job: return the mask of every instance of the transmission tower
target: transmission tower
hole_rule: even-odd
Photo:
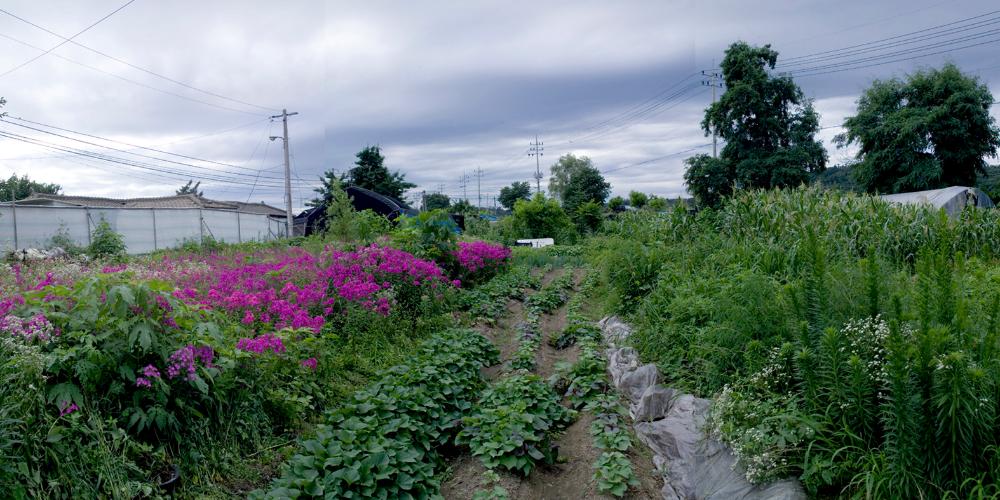
[[[536,172],[534,175],[536,182],[536,193],[540,193],[540,181],[543,177],[540,168],[540,156],[543,156],[544,147],[542,142],[539,142],[537,134],[536,133],[534,142],[529,143],[529,149],[528,156],[534,156],[536,160]]]

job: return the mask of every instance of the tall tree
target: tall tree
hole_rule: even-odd
[[[732,194],[734,183],[732,169],[722,160],[706,154],[701,154],[685,159],[686,169],[684,176],[688,190],[700,206],[715,207],[721,204],[723,198]]]
[[[199,191],[200,181],[196,182],[192,186],[193,180],[189,180],[186,184],[177,190],[176,191],[176,195],[193,194],[199,197],[203,197],[203,191]]]
[[[985,156],[995,157],[1000,143],[1000,133],[990,113],[993,97],[988,87],[977,78],[965,75],[953,64],[947,64],[941,68],[915,72],[904,80],[896,78],[885,81],[876,81],[858,99],[858,113],[844,121],[846,131],[835,139],[842,146],[856,143],[860,146],[853,172],[860,186],[866,191],[888,193],[939,188],[952,185],[973,186],[980,175],[985,173]]]
[[[452,205],[450,199],[447,195],[440,193],[433,193],[426,195],[424,200],[425,210],[446,209]]]
[[[810,174],[824,170],[826,162],[826,151],[815,136],[819,129],[819,118],[811,103],[789,76],[779,76],[772,74],[778,55],[770,46],[756,47],[743,42],[736,42],[727,49],[720,68],[727,88],[718,101],[708,107],[701,125],[707,135],[715,132],[725,143],[719,155],[720,165],[710,165],[702,160],[688,162],[689,166],[710,167],[703,170],[724,178],[711,180],[707,183],[714,186],[730,184],[738,188],[771,188],[797,185],[809,181]],[[705,177],[685,175],[690,190],[698,190],[691,182],[700,183]]]
[[[347,178],[347,184],[371,190],[396,199],[401,199],[404,191],[417,185],[406,181],[404,175],[399,172],[390,172],[384,165],[384,158],[379,145],[366,147],[356,154],[357,159],[353,168],[348,171]]]
[[[31,180],[25,175],[19,178],[15,175],[11,175],[11,177],[5,180],[0,180],[0,202],[4,202],[23,199],[29,197],[32,193],[57,194],[61,191],[61,187],[57,184],[51,183],[39,183]]]
[[[338,177],[333,169],[324,172],[323,176],[320,176],[321,186],[313,190],[318,196],[306,202],[306,205],[312,207],[328,207],[332,200],[337,189],[342,189],[345,182],[344,174]]]
[[[525,181],[523,182],[514,182],[509,186],[503,187],[500,191],[498,200],[503,207],[512,211],[518,199],[529,200],[531,188],[529,183]]]
[[[602,206],[610,193],[610,185],[596,168],[589,164],[590,160],[586,159],[588,165],[577,168],[572,172],[562,194],[562,204],[567,213],[574,214],[579,207],[588,202],[593,202]]]
[[[629,204],[634,208],[639,209],[646,205],[648,201],[648,196],[644,193],[636,191],[630,191],[629,196]]]
[[[587,167],[593,167],[592,161],[586,156],[577,157],[572,154],[567,154],[560,157],[555,164],[550,167],[551,175],[549,182],[549,196],[563,202],[565,191],[573,173]]]

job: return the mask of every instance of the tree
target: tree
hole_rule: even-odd
[[[586,158],[587,165],[575,169],[571,174],[568,181],[563,190],[562,206],[569,213],[574,213],[578,207],[588,202],[592,202],[603,205],[610,193],[610,185],[596,168],[589,164],[590,160]]]
[[[199,197],[203,197],[203,191],[199,191],[200,181],[197,182],[192,185],[193,180],[189,180],[186,184],[176,191],[176,194],[179,195],[192,194]]]
[[[11,175],[7,180],[0,180],[0,202],[15,201],[29,197],[33,193],[58,194],[62,190],[58,184],[40,183],[30,180],[26,175],[19,178],[15,175]],[[2,99],[0,99],[0,104],[2,104]]]
[[[947,64],[940,69],[919,71],[902,80],[897,78],[885,81],[876,81],[859,97],[857,114],[844,121],[846,131],[835,139],[841,147],[857,143],[860,147],[853,170],[859,185],[866,191],[888,193],[939,188],[954,185],[973,186],[978,176],[985,173],[985,156],[995,157],[1000,143],[1000,133],[990,113],[993,97],[987,86],[975,77],[964,75],[954,64]]]
[[[615,196],[608,201],[608,209],[612,211],[620,211],[625,204],[625,200],[620,196]]]
[[[646,205],[648,201],[647,195],[641,192],[635,191],[631,191],[629,194],[629,205],[634,208],[639,209]]]
[[[451,209],[451,213],[460,214],[472,214],[477,212],[476,207],[473,207],[469,201],[460,199],[452,205]]]
[[[567,154],[560,157],[550,168],[552,174],[549,181],[549,196],[561,202],[564,201],[565,192],[567,188],[573,173],[587,167],[593,167],[592,162],[589,158],[585,156],[577,157],[572,154]]]
[[[656,212],[661,212],[667,209],[668,205],[667,199],[656,196],[651,196],[646,206],[647,209]]]
[[[424,210],[447,209],[452,205],[450,199],[447,195],[440,193],[431,193],[424,198]]]
[[[829,167],[824,171],[815,175],[811,182],[820,186],[825,189],[833,189],[851,192],[856,192],[860,190],[859,186],[853,177],[851,164],[838,166]]]
[[[339,178],[333,169],[327,171],[320,177],[321,187],[315,188],[313,191],[320,195],[306,202],[306,205],[312,207],[327,207],[333,199],[334,195],[336,189],[342,189],[346,181],[346,177],[342,174]]]
[[[813,139],[819,128],[819,117],[800,89],[789,76],[775,76],[768,71],[774,69],[779,54],[768,46],[755,47],[743,42],[736,42],[727,49],[720,68],[727,88],[718,101],[708,107],[701,125],[706,135],[714,132],[726,142],[719,155],[720,164],[709,164],[701,159],[688,162],[689,168],[696,166],[703,170],[696,175],[684,175],[687,181],[706,182],[708,186],[720,187],[728,184],[747,189],[793,186],[808,182],[810,174],[822,171],[826,163],[826,153],[820,141]],[[705,180],[704,173],[724,177]],[[705,189],[687,184],[692,192]],[[722,196],[728,195],[728,189],[722,189]]]
[[[572,219],[578,230],[581,233],[595,232],[600,229],[604,218],[604,211],[602,205],[592,201],[588,201],[578,206],[574,212]]]
[[[512,210],[517,200],[529,200],[531,188],[529,182],[514,182],[509,186],[502,188],[499,195],[498,200],[503,207],[509,210]],[[550,185],[550,192],[551,190],[551,183]]]
[[[995,204],[1000,204],[1000,165],[995,166],[986,167],[986,172],[977,181],[976,186],[985,192],[993,200]]]
[[[723,198],[733,193],[733,182],[731,171],[723,160],[704,154],[700,154],[685,160],[687,166],[684,177],[688,190],[700,206],[711,207],[716,207],[720,205]]]
[[[404,175],[399,172],[390,172],[384,165],[385,158],[381,153],[380,145],[366,147],[356,154],[357,159],[353,168],[348,171],[346,184],[367,189],[397,199],[401,199],[404,191],[417,185],[406,181]]]
[[[330,197],[328,203],[325,204],[325,217],[320,224],[322,230],[329,235],[346,239],[350,239],[353,235],[355,212],[352,199],[342,187],[340,181],[335,178],[330,178],[327,191]]]

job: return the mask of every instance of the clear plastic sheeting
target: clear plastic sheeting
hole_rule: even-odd
[[[200,242],[207,238],[230,243],[271,240],[284,237],[285,221],[262,214],[241,213],[229,210],[157,208],[98,208],[10,205],[0,205],[0,249],[7,251],[17,249],[53,247],[53,236],[61,234],[79,246],[89,245],[91,232],[102,220],[107,221],[111,228],[122,235],[129,254],[149,253],[156,250],[176,247],[187,241]]]
[[[914,192],[883,195],[882,198],[889,202],[905,204],[924,204],[943,209],[949,216],[956,216],[967,207],[990,208],[996,206],[987,194],[978,188],[959,186],[953,186],[946,188]]]

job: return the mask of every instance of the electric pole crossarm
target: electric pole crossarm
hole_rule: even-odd
[[[715,104],[716,100],[716,89],[721,89],[724,85],[722,81],[722,75],[716,71],[709,72],[702,70],[702,75],[710,78],[707,80],[702,80],[701,84],[704,86],[708,86],[712,88],[712,103]],[[712,131],[713,139],[713,158],[717,157],[717,133],[714,126]]]
[[[534,176],[536,181],[536,194],[540,192],[540,179],[543,177],[540,170],[540,159],[539,157],[544,155],[543,151],[544,151],[543,143],[539,142],[537,134],[536,134],[534,143],[529,143],[529,151],[528,156],[534,156],[536,160],[536,172]]]

